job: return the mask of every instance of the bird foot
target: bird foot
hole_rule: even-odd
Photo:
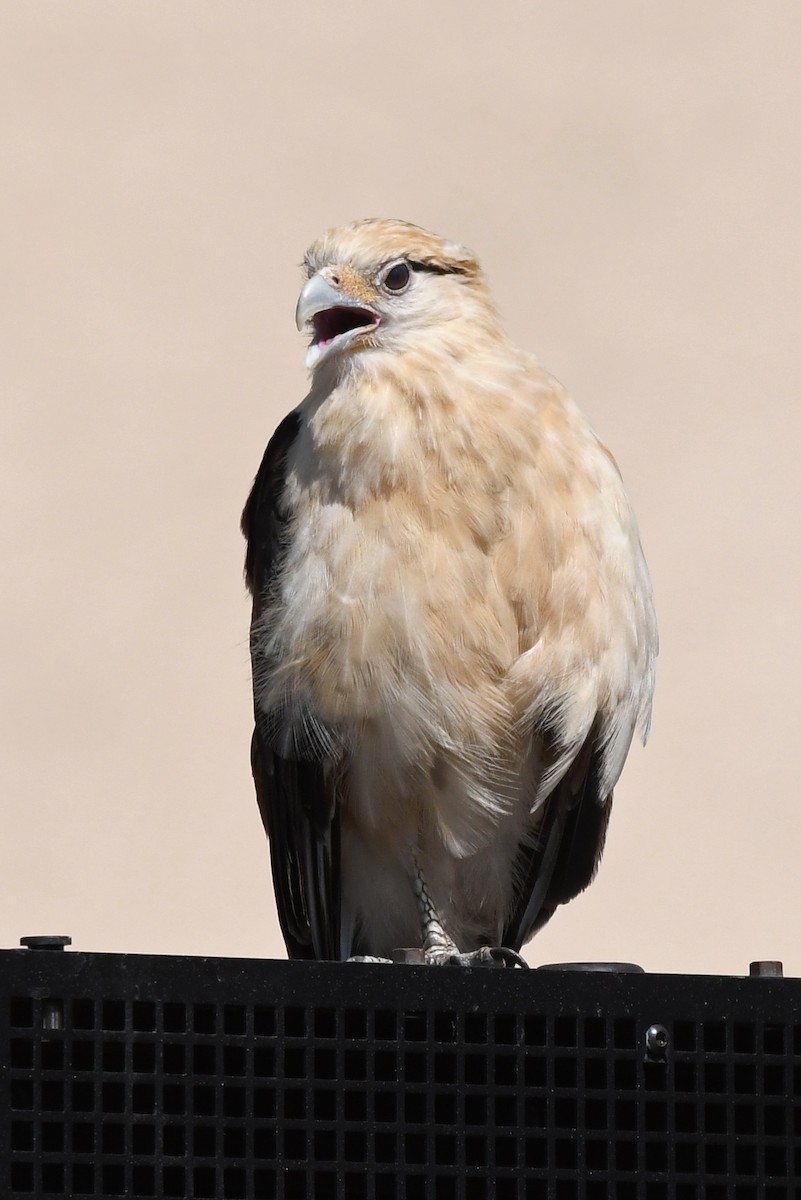
[[[424,959],[428,965],[488,966],[493,967],[527,968],[528,964],[521,956],[510,948],[483,946],[472,952],[462,953],[443,926],[428,891],[418,859],[416,851],[413,851],[413,868],[411,878],[420,911]]]
[[[489,967],[528,969],[528,964],[518,953],[506,947],[494,947],[484,946],[472,952],[463,953],[454,948],[433,947],[425,951],[425,961],[431,965],[454,965],[466,967],[482,966]]]
[[[440,966],[455,965],[465,967],[483,966],[498,968],[529,968],[527,963],[517,952],[505,947],[481,947],[473,952],[461,953],[453,943],[449,945],[431,946],[420,952],[420,961],[427,965]],[[378,964],[392,964],[401,960],[368,955],[348,957],[347,962]]]

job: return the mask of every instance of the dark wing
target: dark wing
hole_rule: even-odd
[[[251,760],[259,808],[270,843],[272,873],[280,924],[290,958],[338,959],[343,951],[340,940],[339,821],[334,802],[333,784],[328,783],[321,749],[311,753],[308,746],[302,756],[288,756],[285,747],[291,739],[281,739],[280,714],[260,713],[254,690],[255,728],[252,741]],[[270,440],[242,516],[242,530],[247,540],[245,577],[253,598],[251,629],[251,654],[254,682],[267,666],[260,648],[260,622],[266,604],[277,598],[282,563],[291,532],[285,501],[286,464],[288,452],[300,429],[301,417],[294,411],[285,418]]]
[[[612,805],[612,794],[601,796],[599,789],[599,769],[603,758],[597,726],[594,726],[568,772],[546,800],[535,844],[521,844],[515,866],[516,897],[511,916],[503,935],[502,945],[517,950],[550,919],[557,907],[573,898],[589,885],[597,869],[603,849]]]

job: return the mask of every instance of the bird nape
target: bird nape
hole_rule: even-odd
[[[251,644],[255,721],[251,758],[259,806],[269,840],[279,919],[290,957],[320,959],[388,959],[396,947],[421,947],[427,962],[523,964],[517,951],[552,914],[591,882],[602,851],[613,796],[635,729],[646,739],[658,642],[650,583],[636,524],[616,464],[562,387],[504,335],[479,266],[469,250],[402,221],[366,220],[332,230],[309,248],[296,316],[298,328],[309,332],[310,391],[270,439],[243,515],[247,581],[253,600]]]

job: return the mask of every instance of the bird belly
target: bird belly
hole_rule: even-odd
[[[513,723],[505,682],[518,645],[514,615],[495,584],[488,559],[477,548],[394,519],[391,525],[373,511],[356,520],[348,508],[325,505],[304,530],[298,529],[264,628],[258,700],[265,709],[280,713],[284,744],[279,750],[338,758],[343,806],[357,827],[370,832],[371,841],[397,847],[427,833],[427,825],[455,857],[470,855],[490,840],[499,818],[510,811],[520,790],[510,738]]]

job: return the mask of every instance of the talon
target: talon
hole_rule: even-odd
[[[430,951],[426,952],[426,961],[433,965],[456,965],[465,967],[484,966],[496,968],[528,969],[528,963],[516,952],[506,947],[490,947],[484,946],[474,951],[465,953],[458,952]]]
[[[518,968],[523,969],[529,969],[529,965],[521,955],[508,947],[486,947],[482,949],[488,950],[488,957],[492,965],[497,965],[514,969]]]

